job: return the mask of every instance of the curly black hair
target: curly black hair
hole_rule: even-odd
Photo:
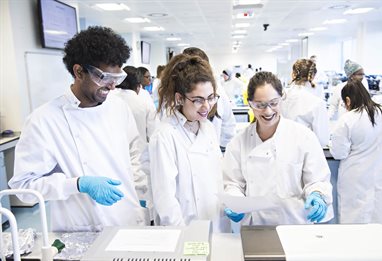
[[[121,67],[124,62],[130,57],[130,49],[127,45],[125,40],[111,29],[106,27],[96,26],[91,26],[77,34],[65,44],[63,61],[67,69],[72,75],[74,78],[73,65],[76,64],[84,65],[86,64],[98,67],[102,64]]]

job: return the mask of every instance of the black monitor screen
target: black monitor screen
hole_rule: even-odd
[[[42,46],[46,48],[64,49],[64,44],[70,39],[78,32],[77,21],[76,9],[73,7],[55,0],[38,0],[39,6],[42,37]]]

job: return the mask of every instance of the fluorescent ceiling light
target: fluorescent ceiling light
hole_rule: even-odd
[[[127,5],[120,3],[102,3],[100,4],[95,4],[95,6],[103,10],[108,11],[115,11],[126,10],[130,10],[130,9]]]
[[[347,20],[345,19],[334,19],[330,20],[326,20],[322,23],[325,24],[339,24],[347,22]]]
[[[138,17],[133,17],[129,18],[125,18],[124,20],[130,23],[150,23],[150,20],[148,18]]]
[[[369,12],[375,8],[357,8],[355,9],[351,9],[344,12],[343,14],[361,14]]]
[[[232,35],[232,38],[236,39],[240,39],[245,37],[247,35]]]
[[[297,42],[300,40],[296,39],[289,39],[285,41],[288,43],[292,43]]]
[[[233,31],[233,34],[245,34],[248,32],[245,30],[237,30]]]
[[[178,37],[169,37],[165,39],[168,41],[179,41],[182,39]]]
[[[309,31],[324,31],[328,29],[327,27],[316,27],[309,29]]]
[[[279,45],[284,46],[289,46],[291,44],[284,42],[286,43],[282,43]]]
[[[238,28],[243,28],[251,26],[250,25],[250,23],[239,23],[235,24],[235,27]]]
[[[299,33],[298,36],[310,36],[315,34],[312,32],[302,32],[304,33]]]
[[[45,30],[43,31],[47,34],[54,35],[66,35],[69,33],[65,31],[48,30]]]
[[[143,29],[147,31],[164,31],[164,28],[159,26],[151,26],[149,27],[144,27]]]
[[[191,44],[185,43],[180,43],[178,44],[176,45],[181,47],[182,46],[188,46]]]
[[[250,5],[257,4],[261,3],[261,0],[234,0],[234,5]]]

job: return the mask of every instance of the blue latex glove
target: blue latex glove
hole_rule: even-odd
[[[321,196],[319,192],[312,192],[307,198],[305,204],[305,209],[311,208],[310,209],[310,211],[307,217],[307,219],[311,221],[312,222],[319,222],[325,217],[327,210],[327,205],[323,198]]]
[[[87,193],[94,200],[98,203],[103,205],[110,206],[120,200],[125,195],[119,190],[114,186],[122,184],[120,181],[111,179],[106,177],[86,176],[81,176],[78,181],[78,187],[80,192]]]
[[[243,213],[239,213],[233,212],[231,209],[227,208],[226,207],[224,211],[228,218],[237,223],[238,222],[239,222],[244,218],[245,214]]]

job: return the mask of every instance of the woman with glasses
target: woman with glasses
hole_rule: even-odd
[[[330,151],[334,158],[341,160],[339,168],[337,188],[338,194],[339,223],[382,223],[382,163],[381,159],[382,149],[382,107],[371,100],[370,95],[360,81],[350,81],[344,87],[341,92],[342,99],[345,105],[347,110],[338,121],[335,129],[332,135],[332,144]]]
[[[161,123],[150,139],[149,148],[154,207],[158,215],[160,225],[188,225],[193,219],[212,219],[214,231],[228,231],[229,220],[224,216],[219,204],[217,194],[223,192],[223,186],[221,164],[221,155],[217,136],[212,124],[207,118],[209,112],[219,97],[216,93],[216,85],[212,71],[208,63],[198,56],[179,54],[171,59],[170,63],[165,68],[161,76],[161,84],[159,88],[159,106],[167,115]]]
[[[224,156],[223,165],[225,192],[234,196],[265,197],[274,202],[277,207],[253,211],[249,213],[236,213],[229,209],[225,210],[226,214],[231,220],[238,222],[245,218],[244,223],[254,225],[303,224],[314,222],[324,222],[329,220],[333,217],[332,200],[332,187],[330,181],[330,171],[320,145],[314,133],[307,128],[293,121],[283,118],[280,114],[280,102],[283,94],[280,80],[270,72],[259,72],[252,77],[248,86],[248,102],[255,116],[255,121],[231,141],[228,145]]]
[[[285,100],[282,103],[282,109],[281,107],[282,114],[285,118],[293,120],[302,124],[312,130],[318,138],[322,147],[328,146],[330,136],[329,133],[329,120],[325,101],[312,93],[313,84],[313,80],[317,70],[314,62],[308,59],[299,59],[293,64],[292,82],[286,94]]]

